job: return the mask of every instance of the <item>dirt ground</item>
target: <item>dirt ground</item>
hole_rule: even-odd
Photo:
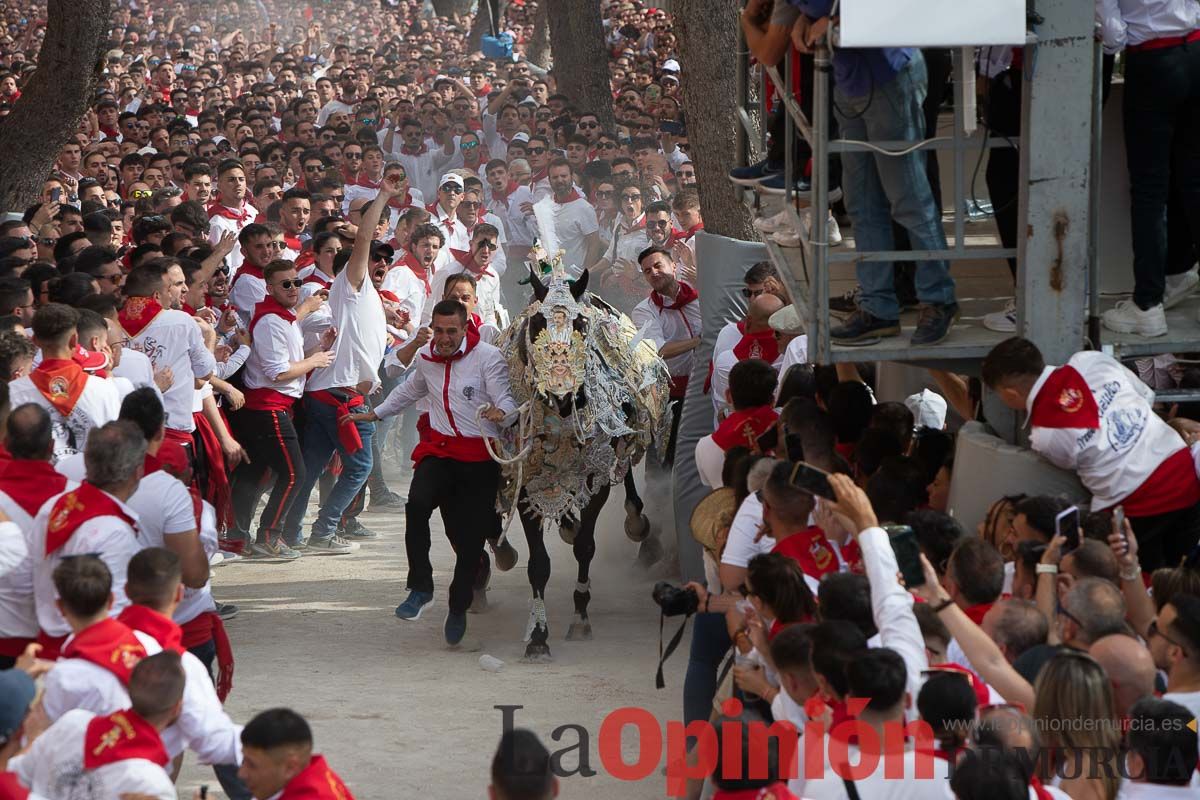
[[[226,708],[239,723],[268,708],[287,705],[305,716],[313,727],[317,751],[324,754],[360,800],[424,798],[451,800],[486,797],[490,765],[504,722],[497,705],[523,706],[513,713],[516,726],[532,728],[552,752],[577,747],[561,759],[566,772],[577,767],[580,735],[569,730],[555,743],[551,732],[568,723],[586,728],[592,777],[564,777],[560,797],[623,800],[664,797],[665,752],[651,776],[636,783],[613,778],[600,762],[600,723],[613,710],[631,705],[648,710],[661,724],[682,718],[682,680],[687,660],[688,638],[668,664],[665,690],[654,689],[660,619],[649,592],[664,570],[644,570],[634,563],[637,547],[623,535],[619,489],[609,503],[597,529],[598,551],[592,570],[592,642],[566,642],[576,571],[571,549],[555,534],[548,536],[553,566],[547,605],[554,663],[521,664],[530,593],[525,571],[528,551],[518,520],[509,529],[521,558],[513,571],[493,574],[487,613],[470,615],[464,649],[449,650],[441,633],[453,555],[435,515],[432,558],[437,586],[436,604],[415,623],[398,620],[392,610],[405,596],[404,513],[365,513],[360,520],[383,535],[349,556],[304,557],[293,563],[234,563],[214,570],[213,591],[219,601],[238,604],[241,613],[227,624],[236,659],[234,689]],[[197,786],[208,784],[210,797],[224,797],[211,771],[189,755],[178,782],[180,797],[190,800]],[[637,738],[627,732],[621,743],[627,763],[637,760]],[[485,653],[506,662],[500,673],[484,671],[478,660]],[[651,517],[665,503],[646,502]],[[406,482],[391,480],[393,490],[404,493]],[[668,638],[679,623],[667,620]]]

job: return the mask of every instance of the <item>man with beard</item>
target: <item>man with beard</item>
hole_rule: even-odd
[[[577,276],[587,264],[594,263],[599,256],[601,247],[595,211],[592,205],[575,190],[570,164],[564,158],[556,158],[549,164],[548,173],[554,204],[553,213],[555,232],[559,245],[564,251],[563,264],[573,276]],[[532,204],[524,203],[521,210],[532,225],[536,225]]]

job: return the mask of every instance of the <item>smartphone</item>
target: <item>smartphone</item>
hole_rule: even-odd
[[[1125,513],[1123,505],[1118,505],[1114,510],[1113,518],[1117,529],[1126,545],[1128,545],[1128,541],[1125,532]]]
[[[683,127],[679,122],[664,121],[660,123],[659,128],[660,132],[677,136],[682,135]]]
[[[898,566],[906,587],[910,589],[923,585],[925,581],[924,569],[920,559],[921,552],[915,534],[910,526],[904,525],[890,525],[884,527],[888,534],[893,551],[896,557]]]
[[[804,462],[804,457],[802,439],[800,435],[795,433],[787,433],[785,436],[785,447],[788,461],[795,462]]]
[[[836,496],[829,482],[829,474],[805,462],[797,462],[794,467],[791,474],[790,483],[794,486],[816,496],[831,500],[836,500]]]
[[[1079,508],[1072,506],[1059,513],[1055,518],[1056,534],[1066,538],[1061,550],[1064,555],[1079,547],[1080,541],[1079,527],[1080,521]]]
[[[57,188],[51,190],[51,201],[56,203],[60,201],[62,190]]]

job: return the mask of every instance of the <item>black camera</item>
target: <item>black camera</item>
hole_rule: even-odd
[[[652,595],[654,602],[659,605],[664,616],[692,615],[699,609],[699,597],[692,588],[681,588],[664,581],[659,581],[653,588]]]

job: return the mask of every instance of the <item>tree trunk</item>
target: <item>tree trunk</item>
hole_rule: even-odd
[[[457,14],[461,15],[469,13],[474,0],[431,0],[432,5],[437,16],[442,17],[451,17]]]
[[[544,69],[548,69],[550,65],[551,54],[548,21],[548,3],[542,1],[537,8],[534,20],[534,28],[531,40],[527,45],[526,56],[528,61]]]
[[[22,95],[10,114],[0,119],[0,152],[6,155],[0,162],[0,210],[21,212],[34,201],[62,146],[74,132],[92,94],[102,67],[101,57],[112,8],[112,0],[49,0],[46,33],[35,71],[22,90]]]
[[[599,0],[553,0],[546,3],[551,47],[554,54],[554,74],[558,91],[569,97],[577,109],[595,113],[605,130],[615,130],[607,52],[604,40],[604,31],[601,20]]]
[[[737,134],[737,93],[734,59],[738,57],[738,4],[722,0],[673,0],[672,5],[682,70],[681,81],[683,107],[705,224],[706,232],[744,240],[755,240],[750,213],[738,189],[727,178],[727,171],[735,165]]]

